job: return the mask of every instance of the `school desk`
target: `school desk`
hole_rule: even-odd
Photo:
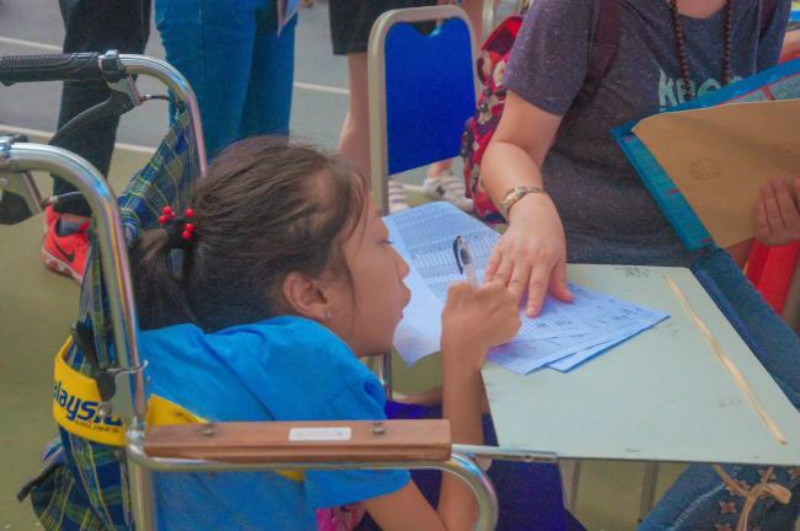
[[[800,465],[800,415],[690,272],[684,268],[598,265],[569,265],[569,281],[670,314],[669,319],[565,374],[544,369],[523,377],[488,362],[482,372],[500,447],[554,453],[561,459],[590,459],[661,462],[729,463],[792,466]],[[779,444],[718,359],[665,280],[664,275],[669,275],[742,373],[761,405],[786,437],[787,445]]]

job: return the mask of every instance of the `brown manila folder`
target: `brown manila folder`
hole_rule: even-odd
[[[755,211],[760,195],[760,185],[777,177],[785,179],[793,191],[793,178],[800,176],[800,99],[763,102],[727,104],[711,108],[659,114],[642,120],[632,131],[644,143],[677,186],[719,246],[725,247],[753,237],[755,233]]]

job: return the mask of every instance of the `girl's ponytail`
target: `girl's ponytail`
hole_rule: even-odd
[[[134,285],[134,294],[139,315],[139,325],[143,330],[195,321],[185,295],[185,282],[182,275],[178,276],[171,271],[170,262],[175,260],[190,261],[191,248],[181,253],[185,256],[178,256],[167,230],[160,228],[142,233],[138,241],[131,251]]]

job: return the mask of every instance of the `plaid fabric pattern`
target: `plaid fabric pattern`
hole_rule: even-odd
[[[127,531],[131,529],[127,516],[129,512],[126,481],[122,481],[122,472],[117,449],[88,442],[72,436],[60,429],[60,436],[51,445],[52,451],[49,457],[45,459],[42,471],[34,480],[30,495],[34,511],[45,530],[52,531]]]
[[[158,219],[163,208],[168,205],[179,211],[185,209],[191,200],[192,184],[199,175],[196,140],[191,127],[192,123],[190,113],[182,112],[148,164],[132,178],[118,202],[128,246],[133,246],[142,231],[158,227]],[[95,335],[95,346],[102,369],[111,366],[117,361],[110,358],[109,346],[113,340],[107,298],[103,284],[103,275],[101,263],[92,252],[88,258],[86,275],[81,293],[80,310],[80,320],[91,325]],[[83,362],[67,360],[70,365],[85,374],[91,374],[90,368]],[[97,248],[94,231],[90,231],[92,250]]]
[[[29,493],[36,513],[43,527],[48,531],[131,531],[127,475],[121,449],[91,442],[71,434],[62,429],[58,441],[49,450],[41,472],[23,492]],[[128,247],[136,242],[141,232],[158,226],[158,219],[164,206],[168,205],[181,210],[188,206],[193,182],[200,175],[196,139],[193,132],[190,113],[184,111],[178,117],[149,163],[133,177],[118,201]],[[115,365],[110,346],[114,340],[101,264],[92,251],[87,264],[87,271],[81,292],[79,320],[91,326],[101,370]],[[67,354],[67,363],[82,374],[94,376],[95,368],[74,344]],[[94,231],[90,231],[91,249],[98,249]]]
[[[31,500],[36,514],[43,527],[48,530],[55,529],[66,531],[105,531],[105,527],[96,519],[93,512],[85,502],[81,492],[77,485],[73,476],[66,467],[60,466],[52,471],[45,480],[31,494]]]

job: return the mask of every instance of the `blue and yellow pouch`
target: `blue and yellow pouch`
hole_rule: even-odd
[[[100,414],[101,397],[96,380],[79,372],[68,365],[65,359],[72,345],[71,337],[62,347],[55,358],[54,364],[53,417],[61,428],[74,435],[96,443],[118,447],[125,446],[125,428],[121,419],[112,415],[104,416]],[[158,426],[207,422],[179,405],[153,394],[148,401],[147,426]]]
[[[100,412],[101,396],[96,380],[83,374],[69,366],[65,361],[67,353],[72,346],[72,337],[66,341],[55,358],[54,369],[53,416],[58,425],[64,430],[71,434],[95,443],[117,447],[125,447],[125,426],[120,418],[113,416],[102,416]],[[174,402],[152,393],[148,399],[146,427],[204,423],[209,422]],[[295,481],[303,481],[303,474],[298,471],[276,471],[275,473]]]

